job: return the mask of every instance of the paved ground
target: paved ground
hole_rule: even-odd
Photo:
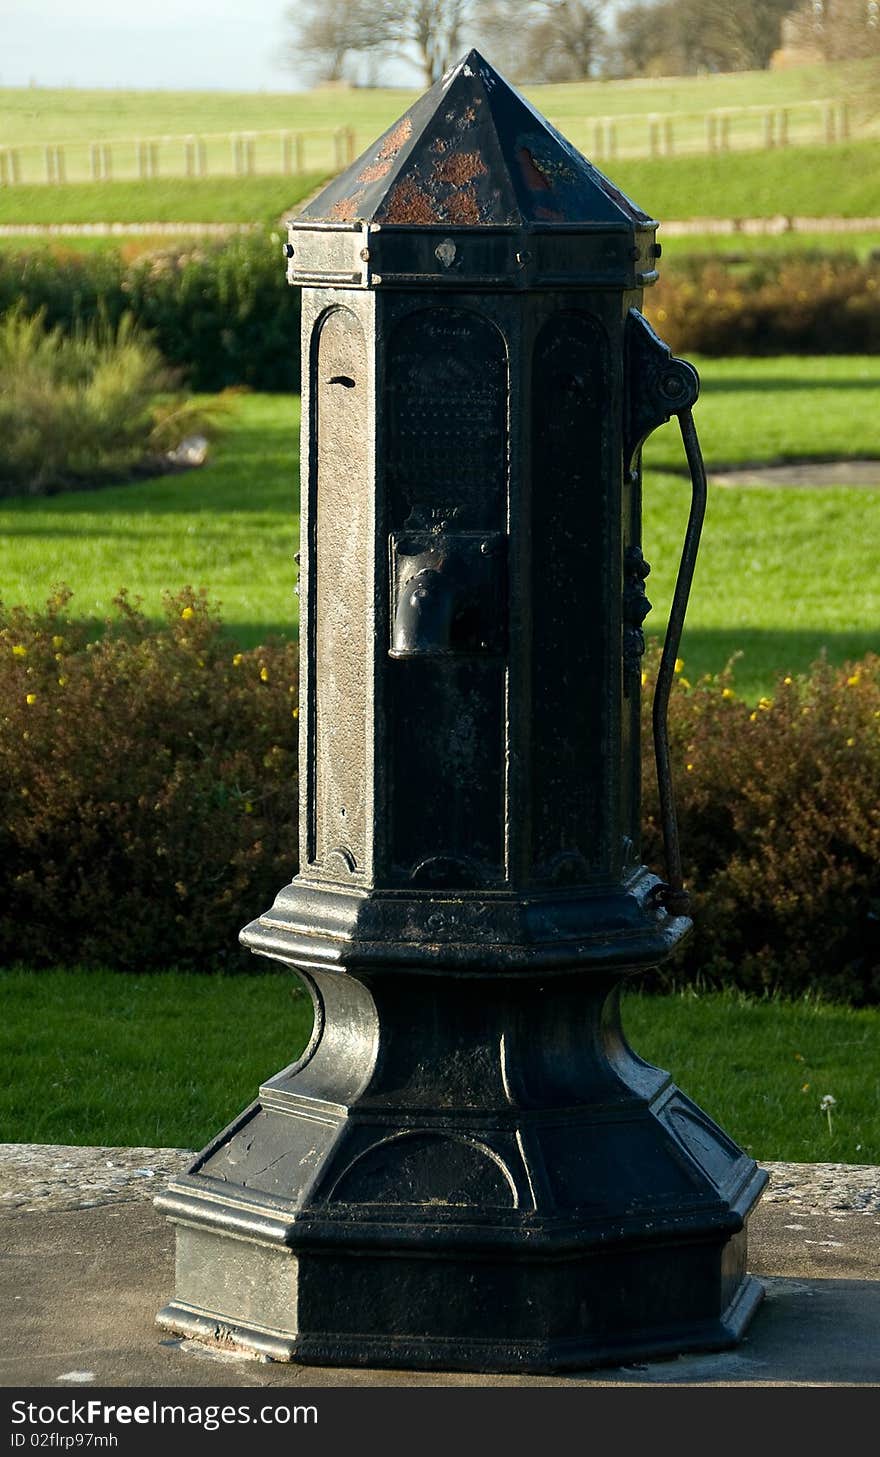
[[[173,1232],[154,1210],[149,1196],[184,1156],[172,1150],[55,1150],[60,1184],[38,1167],[50,1151],[6,1146],[0,1165],[11,1210],[2,1217],[5,1255],[0,1264],[0,1308],[4,1313],[4,1339],[0,1361],[0,1386],[194,1387],[475,1386],[775,1386],[880,1385],[880,1170],[829,1165],[771,1165],[771,1187],[751,1220],[751,1270],[764,1281],[768,1294],[744,1342],[734,1351],[561,1377],[490,1376],[343,1370],[277,1364],[212,1351],[195,1342],[167,1337],[154,1324],[155,1311],[171,1296],[173,1281]]]
[[[772,466],[758,466],[709,472],[710,487],[735,488],[762,486],[772,486],[793,489],[819,489],[846,486],[880,490],[880,460],[851,460],[834,462],[809,462]]]

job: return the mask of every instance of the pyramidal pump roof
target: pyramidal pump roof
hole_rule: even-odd
[[[473,49],[468,55],[409,109],[391,128],[301,212],[297,221],[418,225],[512,226],[566,224],[644,224],[651,220],[563,137]]]

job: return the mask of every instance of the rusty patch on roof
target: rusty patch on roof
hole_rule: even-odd
[[[412,133],[412,121],[410,117],[404,116],[385,140],[378,153],[378,160],[393,160],[403,145],[410,137]]]
[[[411,178],[403,178],[390,193],[384,215],[385,221],[390,222],[416,224],[429,224],[438,220],[438,211],[427,191]]]
[[[527,147],[520,147],[517,152],[517,157],[523,177],[528,187],[533,191],[551,191],[551,185],[536,163],[532,153]]]
[[[346,222],[354,221],[357,211],[357,198],[350,198],[341,200],[335,203],[330,210],[330,218],[335,221]]]
[[[475,224],[481,222],[483,218],[474,188],[470,186],[464,186],[450,195],[443,206],[441,220],[462,224]]]
[[[382,162],[378,161],[368,165],[362,170],[358,176],[358,181],[365,184],[381,180],[384,177],[391,171],[391,160]]]
[[[437,164],[435,171],[438,180],[452,186],[464,186],[472,182],[474,178],[487,173],[487,167],[479,152],[474,151],[466,153],[455,153]]]

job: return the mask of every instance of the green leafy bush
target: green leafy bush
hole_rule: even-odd
[[[694,934],[677,959],[658,973],[661,987],[692,980],[708,986],[733,985],[751,992],[816,993],[857,1004],[880,1002],[880,656],[872,655],[839,669],[819,661],[807,675],[779,677],[773,694],[752,705],[737,697],[731,671],[690,684],[682,674],[670,704],[670,735],[686,881],[694,894]],[[645,859],[662,874],[657,795],[647,714],[644,729]]]
[[[67,336],[57,327],[46,331],[41,314],[28,318],[18,307],[0,320],[0,496],[15,494],[43,495],[76,485],[92,486],[103,478],[121,478],[138,471],[163,469],[166,453],[194,430],[207,428],[205,412],[179,396],[168,396],[171,377],[157,350],[125,314],[114,331],[107,327],[79,328]]]
[[[40,965],[101,964],[115,968],[251,966],[237,946],[238,929],[268,906],[297,868],[296,645],[275,643],[243,653],[230,642],[203,594],[188,589],[166,600],[165,623],[154,629],[122,593],[116,618],[97,642],[72,617],[63,591],[41,612],[0,609],[0,961]],[[686,879],[694,895],[695,932],[675,959],[647,981],[664,989],[687,982],[797,995],[808,991],[855,1004],[880,1003],[880,659],[875,654],[839,670],[821,662],[806,676],[780,678],[773,695],[753,705],[739,698],[731,672],[692,683],[681,673],[670,703],[670,734]],[[648,718],[654,659],[646,669],[644,755],[644,859],[662,874],[657,798]]]
[[[646,295],[645,308],[650,321],[675,352],[690,351],[714,356],[875,353],[880,349],[880,260],[861,265],[851,255],[816,254],[791,257],[759,257],[741,265],[706,259],[679,260]]]
[[[261,232],[238,235],[231,240],[148,255],[126,264],[118,253],[53,256],[45,249],[27,253],[0,253],[0,314],[20,304],[27,313],[43,311],[47,325],[69,333],[98,319],[114,328],[126,313],[150,332],[165,361],[182,370],[189,385],[196,391],[213,391],[241,383],[259,390],[293,390],[299,388],[299,290],[287,285],[278,234]]]
[[[269,903],[295,868],[296,822],[295,722],[297,655],[295,645],[277,644],[239,653],[224,635],[203,594],[187,590],[166,599],[165,625],[152,628],[124,595],[117,599],[118,617],[96,642],[68,613],[69,593],[61,590],[42,613],[3,609],[0,622],[0,870],[3,910],[0,919],[0,961],[43,965],[85,962],[119,968],[210,967],[253,962],[237,946],[237,930]]]

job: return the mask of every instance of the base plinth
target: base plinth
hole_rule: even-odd
[[[542,1373],[731,1346],[741,1337],[764,1292],[746,1270],[746,1222],[767,1177],[668,1077],[633,1054],[620,1031],[616,972],[557,975],[547,987],[540,978],[361,971],[356,979],[336,969],[309,973],[317,1026],[304,1058],[263,1086],[258,1099],[155,1202],[177,1225],[177,1289],[158,1321],[172,1331],[286,1360],[329,1365]]]

